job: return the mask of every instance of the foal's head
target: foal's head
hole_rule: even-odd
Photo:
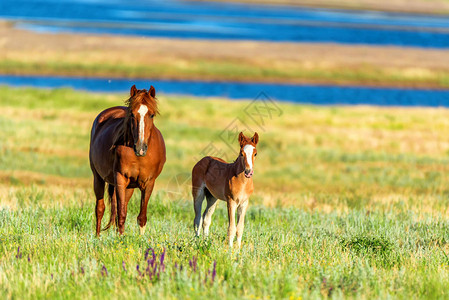
[[[240,146],[240,154],[243,158],[244,164],[244,174],[247,178],[251,178],[253,174],[253,169],[255,158],[257,155],[257,151],[256,147],[259,140],[258,132],[255,132],[254,136],[251,138],[246,137],[241,131],[238,138]]]
[[[155,96],[155,89],[152,85],[149,90],[138,90],[134,84],[130,91],[130,97],[127,101],[128,107],[128,113],[124,125],[128,127],[129,136],[128,139],[132,138],[132,143],[130,141],[129,146],[132,145],[136,156],[145,156],[147,152],[150,135],[154,125],[153,122],[154,115],[158,113],[157,104]]]

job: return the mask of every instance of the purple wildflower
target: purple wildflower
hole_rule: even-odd
[[[190,261],[189,259],[189,265],[192,269],[195,273],[197,269],[197,259],[194,255]]]
[[[153,265],[156,261],[156,255],[154,249],[152,249],[152,263]]]
[[[16,258],[19,259],[23,258],[22,257],[22,253],[20,251],[20,245],[17,250]]]
[[[105,266],[104,264],[101,271],[102,276],[108,276],[108,272],[106,267]]]
[[[151,248],[148,248],[145,252],[145,258],[143,259],[147,260],[149,255],[149,252]]]
[[[159,272],[158,270],[157,274],[156,274],[157,266],[158,268],[157,263],[155,263],[151,272],[152,275],[150,279],[155,275],[158,275],[156,276],[159,277],[160,269],[159,267]]]
[[[212,274],[212,282],[214,282],[216,275],[216,261],[214,261],[214,264]]]
[[[30,262],[30,255],[28,253],[27,261]]]
[[[175,263],[175,268],[180,270],[181,272],[183,269],[183,268],[182,264],[178,265],[179,264]]]
[[[165,257],[166,250],[165,247],[161,255],[160,260],[160,267],[162,270],[163,272],[165,269],[164,261]]]
[[[145,271],[148,275],[150,278],[150,280],[152,276],[150,275],[152,275],[151,272],[151,267],[150,269],[151,263],[149,258],[147,261],[147,266]]]
[[[122,267],[125,272],[127,271],[126,268],[125,262],[123,260],[122,263]]]
[[[160,257],[158,258],[153,248],[148,248],[145,252],[145,257],[147,265],[141,272],[139,265],[136,265],[136,269],[139,275],[139,276],[143,277],[147,275],[149,279],[149,280],[158,279],[159,279],[160,275],[160,273],[165,271],[165,262],[164,264],[165,259],[166,249],[164,248],[163,252],[162,252]],[[126,270],[124,266],[124,262],[122,262],[124,270]],[[150,252],[151,250],[151,254],[150,256]]]
[[[80,271],[81,269],[81,274],[84,274],[85,272],[84,268],[81,266]]]

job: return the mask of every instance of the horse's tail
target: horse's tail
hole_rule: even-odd
[[[107,184],[108,196],[108,198],[110,206],[110,219],[107,225],[101,230],[103,231],[108,230],[112,225],[116,225],[117,213],[117,201],[114,201],[114,196],[113,198],[114,192],[114,186],[109,184]]]

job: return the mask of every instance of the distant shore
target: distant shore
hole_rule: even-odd
[[[254,82],[293,83],[406,87],[435,88],[449,89],[449,54],[448,50],[411,48],[303,43],[279,43],[244,41],[189,40],[157,38],[151,38],[61,33],[57,34],[39,33],[18,29],[10,22],[0,22],[0,74],[33,75],[54,75],[123,78],[138,78],[183,79]]]
[[[275,5],[301,6],[315,8],[341,9],[358,10],[366,10],[403,13],[426,14],[433,14],[442,15],[449,14],[449,0],[392,0],[388,1],[382,0],[378,1],[372,0],[193,0],[196,1],[232,2],[250,4]]]

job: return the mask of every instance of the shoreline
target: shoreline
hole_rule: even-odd
[[[333,1],[331,0],[192,0],[196,2],[214,2],[221,3],[226,2],[253,5],[278,6],[293,6],[317,9],[354,10],[392,13],[414,14],[423,15],[431,15],[442,16],[449,15],[449,2],[441,1],[425,1],[417,0],[407,1],[395,0],[387,2],[382,1],[360,0]]]
[[[13,27],[17,22],[0,21],[0,74],[13,75],[37,75],[130,78],[145,78],[183,80],[224,81],[352,86],[445,89],[449,89],[449,51],[440,49],[405,48],[388,46],[345,45],[328,43],[281,43],[246,41],[187,40],[177,39],[61,33],[38,33]]]
[[[440,90],[442,91],[449,90],[449,86],[442,86],[438,84],[413,82],[411,83],[406,83],[402,82],[397,84],[386,82],[372,82],[350,81],[343,81],[345,82],[307,79],[302,79],[284,80],[277,78],[272,79],[268,78],[255,80],[250,78],[242,78],[238,79],[232,78],[228,79],[219,77],[216,78],[212,77],[205,78],[201,76],[191,76],[187,78],[184,76],[161,76],[157,77],[133,76],[122,76],[115,74],[103,74],[87,75],[82,72],[77,73],[77,72],[68,73],[60,72],[9,72],[0,72],[0,76],[22,76],[43,77],[80,78],[109,79],[128,79],[143,80],[147,79],[152,80],[183,81],[217,82],[253,83],[260,84],[267,83],[265,84],[297,85],[349,87],[372,88],[410,89],[425,90]]]

